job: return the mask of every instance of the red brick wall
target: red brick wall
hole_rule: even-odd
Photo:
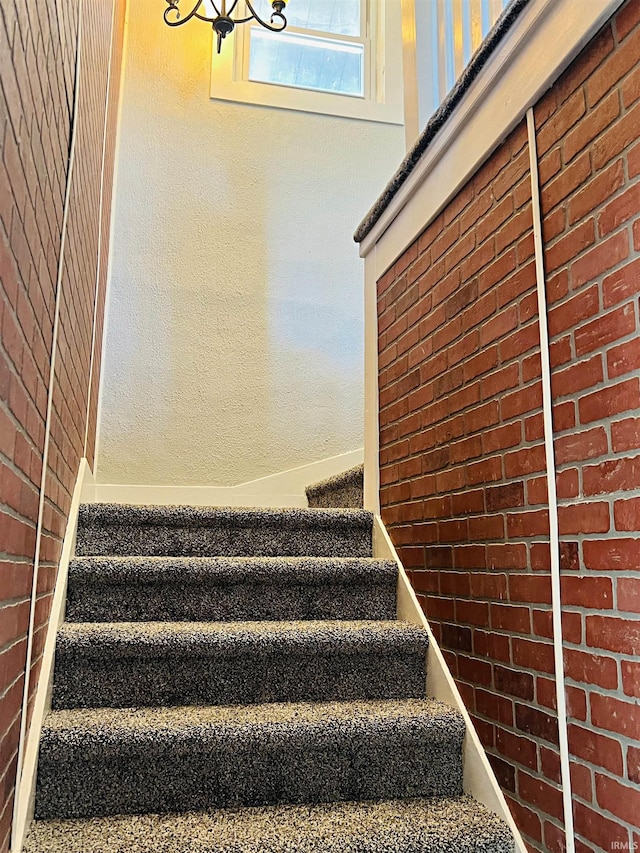
[[[107,74],[110,56],[113,3],[84,3],[77,139],[63,272],[42,535],[36,556],[36,531],[43,464],[59,258],[73,106],[79,2],[64,2],[60,19],[53,5],[0,2],[0,654],[0,852],[8,849],[16,774],[34,561],[37,555],[40,563],[34,619],[35,630],[31,664],[29,712],[35,694],[58,559],[79,461],[84,454],[97,265],[99,265],[98,329],[87,456],[92,457],[104,292],[116,114],[124,2],[116,0],[111,87],[107,107]],[[102,247],[99,258],[98,241],[105,110],[108,114]]]
[[[552,638],[548,507],[541,407],[540,352],[533,249],[528,146],[523,122],[378,284],[381,511],[470,711],[519,826],[532,850],[562,850],[563,832]],[[638,338],[638,293],[640,289],[640,0],[629,0],[536,107],[550,335],[561,550],[563,628],[575,820],[579,851],[610,851],[611,841],[640,841],[640,715],[636,704],[640,694],[640,555],[638,490],[640,486],[640,342]]]

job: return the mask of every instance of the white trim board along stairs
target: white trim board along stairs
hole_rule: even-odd
[[[464,720],[456,710],[425,697],[427,631],[395,619],[397,564],[372,558],[372,514],[361,510],[313,509],[274,510],[94,505],[81,506],[75,558],[69,570],[67,618],[58,635],[52,705],[42,731],[34,822],[25,847],[26,853],[294,853],[509,853],[514,840],[505,822],[462,792]]]

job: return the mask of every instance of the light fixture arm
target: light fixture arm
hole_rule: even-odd
[[[222,0],[220,11],[215,0],[210,1],[217,16],[210,17],[199,11],[204,0],[197,0],[191,11],[182,16],[179,7],[180,0],[166,0],[168,6],[164,12],[164,22],[171,27],[181,26],[194,18],[211,24],[217,36],[217,52],[220,53],[223,39],[232,32],[237,24],[243,24],[255,19],[262,26],[268,30],[278,32],[284,30],[287,25],[287,20],[283,13],[287,0],[272,0],[273,11],[269,22],[264,21],[255,10],[250,0],[245,0],[246,5],[251,14],[244,18],[231,18],[239,0],[232,0],[230,7],[226,9],[226,0]]]

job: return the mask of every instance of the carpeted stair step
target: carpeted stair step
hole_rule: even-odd
[[[360,465],[309,486],[305,490],[309,507],[314,508],[361,508],[363,504],[363,484],[364,466]]]
[[[60,628],[57,641],[53,697],[53,708],[80,708],[191,705],[225,705],[255,703],[363,699],[389,699],[425,696],[427,632],[417,626],[397,621],[306,621],[264,622],[239,622],[65,623]]]
[[[397,567],[394,562],[364,558],[323,557],[118,557],[80,557],[72,561],[69,570],[66,615],[68,621],[219,621],[303,619],[394,619],[396,612]]]
[[[461,795],[462,791],[462,745],[465,727],[462,717],[454,710],[434,700],[407,700],[399,701],[271,704],[255,706],[75,710],[53,712],[45,721],[41,742],[36,808],[37,819],[95,817],[119,814],[171,813],[223,807]]]
[[[336,853],[513,853],[513,839],[506,824],[469,796],[463,796],[426,799],[294,805],[222,810],[178,815],[142,815],[80,820],[36,822],[28,838],[23,853],[183,853],[193,851],[200,853]]]
[[[363,510],[333,509],[248,509],[177,506],[138,506],[114,504],[89,504],[80,506],[76,550],[78,556],[106,555],[227,556],[342,556],[371,557],[372,514]]]

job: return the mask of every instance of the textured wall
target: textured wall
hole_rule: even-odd
[[[548,509],[542,423],[539,341],[526,132],[522,124],[379,282],[381,510],[449,663],[522,832],[532,849],[558,851],[564,848],[550,603]],[[639,754],[640,552],[638,500],[640,485],[640,407],[638,295],[640,283],[640,0],[630,0],[566,71],[535,109],[540,166],[551,356],[561,553],[563,628],[575,825],[581,853],[640,842]]]
[[[83,39],[75,166],[72,180],[59,321],[42,534],[37,555],[36,529],[42,474],[58,268],[74,94],[78,2],[65,3],[59,18],[52,3],[36,6],[0,1],[0,328],[0,688],[0,852],[8,848],[25,677],[27,640],[34,559],[40,560],[34,618],[35,631],[30,666],[29,714],[35,693],[60,549],[74,484],[88,431],[90,461],[96,413],[87,414],[97,268],[100,306],[104,298],[111,182],[109,158],[105,172],[104,231],[100,254],[98,246],[103,139],[113,12],[113,2],[83,5]],[[114,136],[124,2],[116,5],[112,99],[108,134]],[[99,376],[99,349],[93,375]]]
[[[98,465],[99,482],[233,485],[362,446],[362,269],[351,235],[357,221],[391,173],[402,154],[403,128],[210,100],[211,29],[196,22],[173,30],[164,25],[156,0],[131,3],[117,192],[113,273],[110,294]]]

